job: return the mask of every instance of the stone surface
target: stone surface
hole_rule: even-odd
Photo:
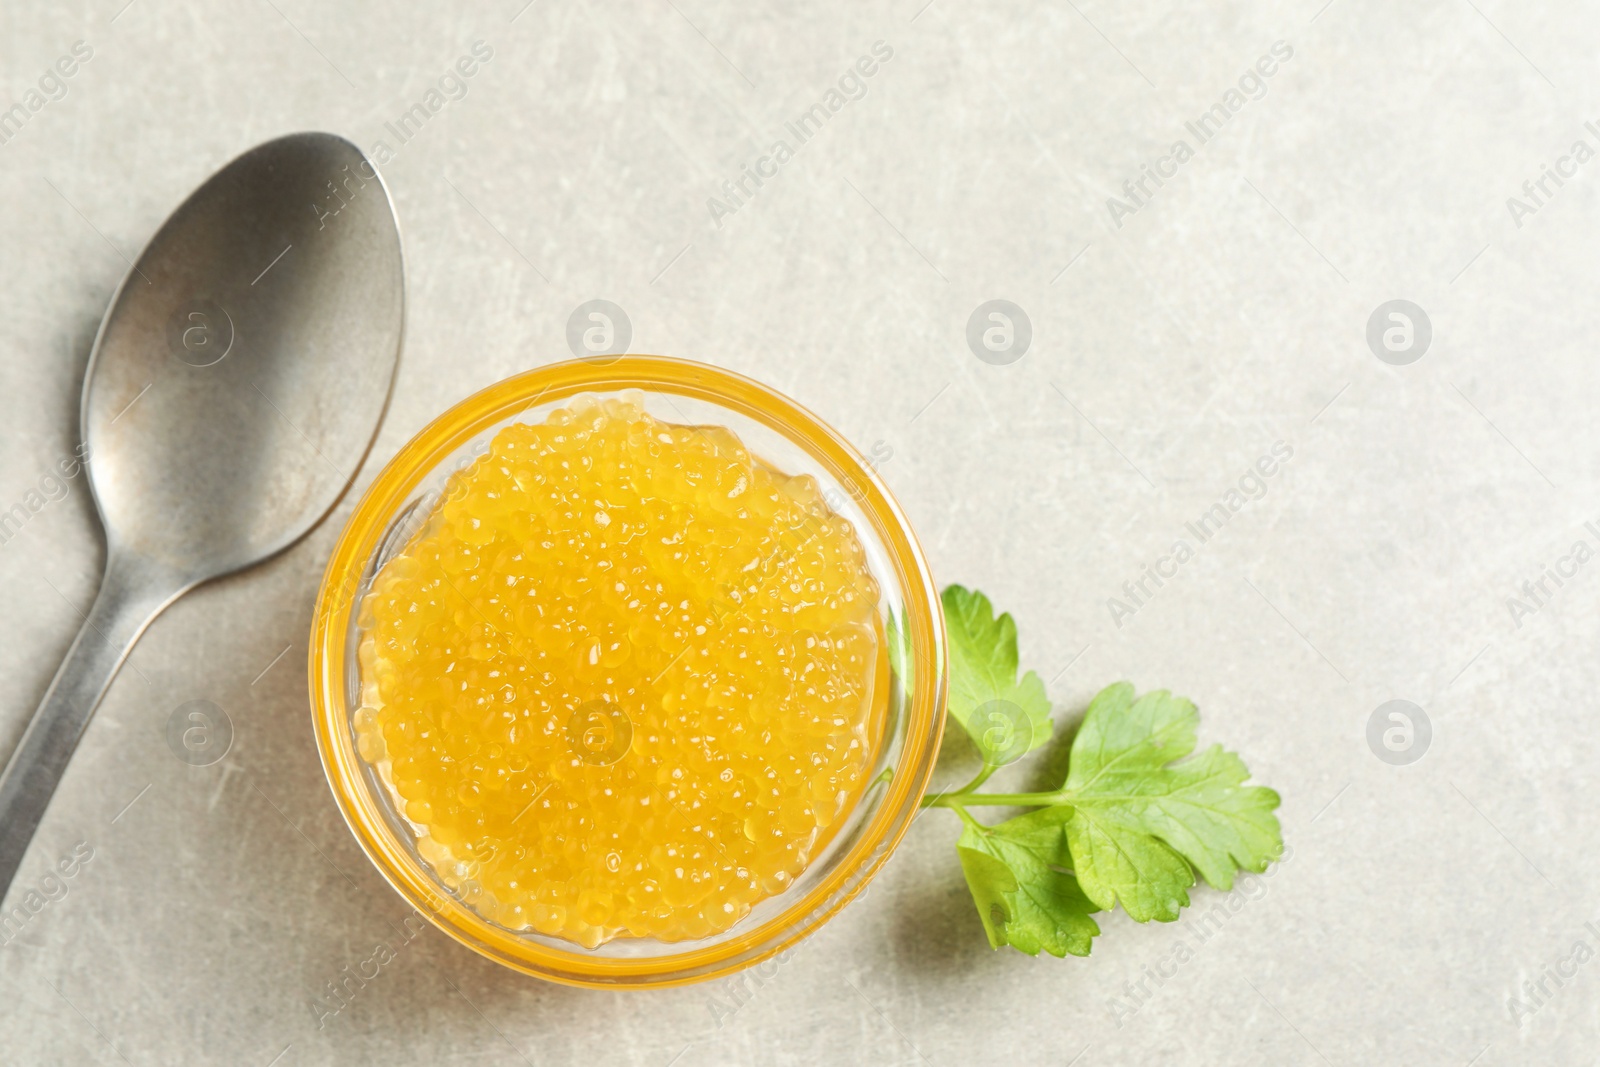
[[[85,480],[42,481],[73,445],[83,363],[108,297],[143,241],[192,186],[245,147],[291,129],[329,128],[383,153],[406,239],[409,333],[393,404],[363,479],[444,406],[506,375],[566,357],[568,315],[598,297],[627,311],[635,348],[723,363],[786,390],[885,461],[880,469],[913,519],[940,579],[979,586],[1018,618],[1025,662],[1040,670],[1066,723],[1111,679],[1185,692],[1202,707],[1202,742],[1224,741],[1280,792],[1291,858],[1233,900],[1206,889],[1178,925],[1141,927],[1112,915],[1090,960],[1035,960],[987,948],[951,848],[957,827],[943,811],[920,821],[871,890],[741,1001],[727,984],[627,995],[561,989],[505,971],[429,930],[321,1027],[310,997],[387,937],[404,908],[356,847],[330,799],[310,737],[305,680],[307,626],[322,563],[349,505],[283,557],[189,595],[152,626],[98,712],[14,887],[13,905],[81,842],[93,856],[0,952],[0,1061],[21,1064],[936,1064],[1518,1064],[1579,1062],[1600,1038],[1600,969],[1576,943],[1600,950],[1600,826],[1592,817],[1600,566],[1591,560],[1534,600],[1520,588],[1600,536],[1594,335],[1599,163],[1560,162],[1578,139],[1593,149],[1600,19],[1574,5],[1229,2],[1137,10],[1110,2],[746,5],[710,0],[432,4],[11,2],[0,38],[0,107],[20,100],[81,39],[94,54],[0,149],[0,507],[46,501],[0,548],[0,754],[15,744],[94,592],[103,553]],[[739,210],[716,219],[708,205],[881,40],[894,54]],[[176,760],[165,739],[172,710],[197,699],[225,709],[235,732],[227,758],[203,768]],[[1381,759],[1367,741],[1374,710],[1397,698],[1424,708],[1433,733],[1420,760]],[[1419,360],[1368,348],[1368,318],[1397,298],[1424,309],[1432,339]],[[968,348],[973,310],[997,298],[1024,310],[1032,341],[1018,360]],[[388,131],[478,41],[493,55],[404,145]],[[1281,40],[1281,58],[1207,141],[1188,129]],[[1199,550],[1139,604],[1122,592],[1181,537]],[[1244,479],[1248,502],[1203,545],[1185,528]],[[1293,456],[1260,484],[1244,477],[1279,441]],[[1176,175],[1128,199],[1146,164]],[[1526,194],[1548,164],[1577,174]],[[1162,161],[1182,138],[1193,158]]]

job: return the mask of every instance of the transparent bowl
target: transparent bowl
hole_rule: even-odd
[[[355,509],[334,549],[319,594],[311,635],[309,669],[314,728],[328,781],[342,813],[365,852],[400,895],[442,931],[480,953],[512,968],[553,981],[591,987],[666,986],[713,978],[751,966],[799,942],[844,906],[880,868],[911,824],[937,759],[946,697],[945,638],[936,585],[906,520],[868,463],[837,433],[791,400],[753,380],[710,366],[667,357],[633,355],[556,363],[500,382],[449,409],[410,441],[380,473]],[[748,916],[723,933],[692,942],[619,937],[592,949],[529,930],[514,930],[479,915],[418,854],[416,833],[394,804],[378,769],[359,754],[353,715],[360,705],[358,609],[380,567],[407,544],[437,503],[450,475],[483,453],[497,430],[514,421],[538,422],[575,395],[613,396],[625,392],[664,422],[728,426],[756,455],[789,475],[812,474],[832,508],[853,524],[881,593],[878,609],[882,623],[894,615],[903,648],[903,673],[879,696],[877,740],[862,789],[808,865],[787,890],[757,903]]]

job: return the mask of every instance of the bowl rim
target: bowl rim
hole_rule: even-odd
[[[727,369],[676,357],[632,354],[556,362],[501,380],[451,406],[408,440],[367,487],[343,528],[324,572],[312,620],[308,667],[313,728],[324,773],[342,816],[371,862],[398,893],[437,928],[478,953],[521,972],[565,984],[596,988],[657,987],[707,980],[747,968],[790,948],[826,923],[872,879],[910,828],[937,761],[943,728],[947,681],[945,632],[937,587],[907,519],[870,464],[837,432],[801,405],[766,385]],[[905,595],[903,624],[911,653],[907,667],[914,679],[904,743],[895,774],[871,818],[827,876],[769,920],[717,943],[651,957],[604,957],[538,944],[496,925],[443,891],[429,872],[409,854],[381,813],[348,728],[347,649],[354,595],[379,544],[399,508],[438,464],[489,428],[532,408],[589,391],[654,390],[717,403],[786,436],[842,479],[884,544]]]

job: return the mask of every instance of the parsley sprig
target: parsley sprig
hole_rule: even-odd
[[[976,777],[959,789],[924,797],[923,806],[951,809],[963,823],[957,853],[991,947],[1010,946],[1028,954],[1087,955],[1100,931],[1092,913],[1120,906],[1136,921],[1176,921],[1198,876],[1217,889],[1231,890],[1236,871],[1261,872],[1283,852],[1276,791],[1246,783],[1250,773],[1239,756],[1215,745],[1196,755],[1198,713],[1193,703],[1162,689],[1137,696],[1130,682],[1113,683],[1093,698],[1071,746],[1067,774],[1058,789],[1025,793],[978,793],[995,771],[1049,742],[1054,726],[1043,682],[1031,671],[1019,676],[1016,627],[1009,614],[996,615],[984,594],[952,585],[942,593],[950,660],[949,716],[962,727],[983,760]],[[969,809],[983,806],[1027,807],[1037,809],[995,824],[982,824]],[[888,638],[896,672],[904,677],[904,637],[893,627]]]

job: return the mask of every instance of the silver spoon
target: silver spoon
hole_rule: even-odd
[[[287,547],[311,529],[336,503],[366,456],[387,403],[401,343],[404,299],[401,247],[394,213],[384,184],[356,146],[332,134],[301,133],[266,142],[235,159],[194,192],[166,221],[121,283],[100,326],[86,372],[81,414],[90,483],[106,535],[106,570],[98,596],[0,779],[0,900],[7,889],[93,711],[143,630],[167,605],[200,582],[252,565]]]

